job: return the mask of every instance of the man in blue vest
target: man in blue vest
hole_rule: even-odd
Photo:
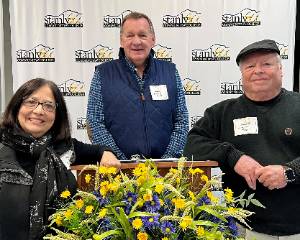
[[[121,47],[119,53],[119,59],[106,62],[96,66],[94,76],[92,80],[89,95],[87,115],[87,120],[91,133],[92,142],[109,146],[113,149],[119,159],[130,159],[137,155],[141,158],[172,158],[181,156],[188,129],[188,115],[182,83],[177,70],[175,64],[153,58],[155,52],[151,49],[155,43],[155,34],[151,20],[144,14],[136,12],[131,12],[122,21],[120,32]]]

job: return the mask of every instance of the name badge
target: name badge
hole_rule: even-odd
[[[233,120],[234,126],[234,134],[235,136],[253,134],[258,134],[258,126],[257,117],[248,117],[244,118],[236,119]]]
[[[150,87],[151,97],[152,95],[152,100],[166,100],[170,99],[168,97],[168,93],[166,85],[151,85]]]

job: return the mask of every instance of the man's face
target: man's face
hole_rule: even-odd
[[[254,53],[250,54],[243,59],[240,64],[240,69],[242,74],[243,86],[244,91],[247,97],[253,100],[259,101],[263,101],[271,99],[276,96],[280,91],[282,84],[282,67],[277,53],[259,52]]]
[[[128,59],[137,67],[144,65],[145,62],[149,54],[151,49],[155,43],[155,38],[154,34],[150,31],[150,27],[148,22],[144,17],[139,19],[130,19],[126,20],[123,26],[123,30],[120,41],[121,43],[121,47],[124,48],[125,54]]]

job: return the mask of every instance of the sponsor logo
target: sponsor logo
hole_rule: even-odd
[[[49,47],[42,44],[39,44],[33,48],[29,50],[20,49],[16,51],[16,54],[17,62],[55,62],[54,53],[54,48]]]
[[[197,115],[195,116],[191,116],[190,119],[190,128],[193,128],[194,124],[200,119],[204,116]]]
[[[79,117],[78,119],[77,117],[77,125],[76,123],[77,127],[78,131],[79,130],[88,128],[87,127],[86,120],[87,119],[83,117]]]
[[[172,15],[168,15],[170,14],[163,16],[162,22],[163,20],[163,27],[201,27],[202,23],[201,24],[200,17],[201,13],[188,9],[187,9],[174,16]]]
[[[222,27],[242,26],[256,26],[261,24],[261,22],[259,16],[259,11],[254,10],[249,8],[246,8],[244,9],[238,13],[234,14],[223,14],[222,17]]]
[[[189,78],[185,78],[183,81],[183,86],[185,91],[185,95],[199,95],[201,94],[200,81],[194,80]]]
[[[76,80],[72,79],[68,79],[58,86],[64,97],[65,96],[85,96],[85,91],[84,82],[83,82]]]
[[[172,62],[172,48],[170,48],[165,46],[159,45],[161,44],[156,44],[153,48],[153,49],[155,52],[155,53],[154,57],[158,59],[163,60],[170,62]]]
[[[104,62],[108,61],[113,60],[112,55],[113,53],[112,48],[99,44],[91,49],[87,50],[76,50],[75,53],[75,61],[78,62]]]
[[[68,10],[65,11],[56,16],[54,15],[46,15],[44,18],[44,26],[47,27],[83,27],[83,23],[81,18],[82,16],[82,14],[76,11]]]
[[[123,18],[127,15],[133,11],[129,10],[124,10],[120,15],[114,16],[108,15],[104,16],[103,21],[103,27],[106,28],[119,28],[121,25]]]
[[[206,49],[193,49],[192,52],[192,61],[230,61],[229,48],[224,45],[219,44],[215,44],[210,47]]]
[[[276,42],[277,45],[280,51],[280,55],[282,59],[288,59],[288,45],[287,45],[280,43]]]
[[[241,79],[237,81],[232,83],[233,82],[225,82],[221,83],[221,92],[219,93],[224,94],[243,94],[242,86],[241,81]]]

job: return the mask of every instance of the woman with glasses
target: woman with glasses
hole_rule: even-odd
[[[70,164],[84,164],[95,163],[101,160],[101,165],[120,167],[120,163],[110,149],[103,146],[87,144],[82,143],[71,137],[69,119],[64,98],[55,83],[41,78],[37,78],[24,83],[17,91],[10,101],[4,113],[0,128],[0,240],[10,240],[14,239],[23,240],[41,239],[46,226],[48,217],[54,209],[56,197],[63,191],[67,189],[73,194],[76,189],[76,180],[69,168]]]

